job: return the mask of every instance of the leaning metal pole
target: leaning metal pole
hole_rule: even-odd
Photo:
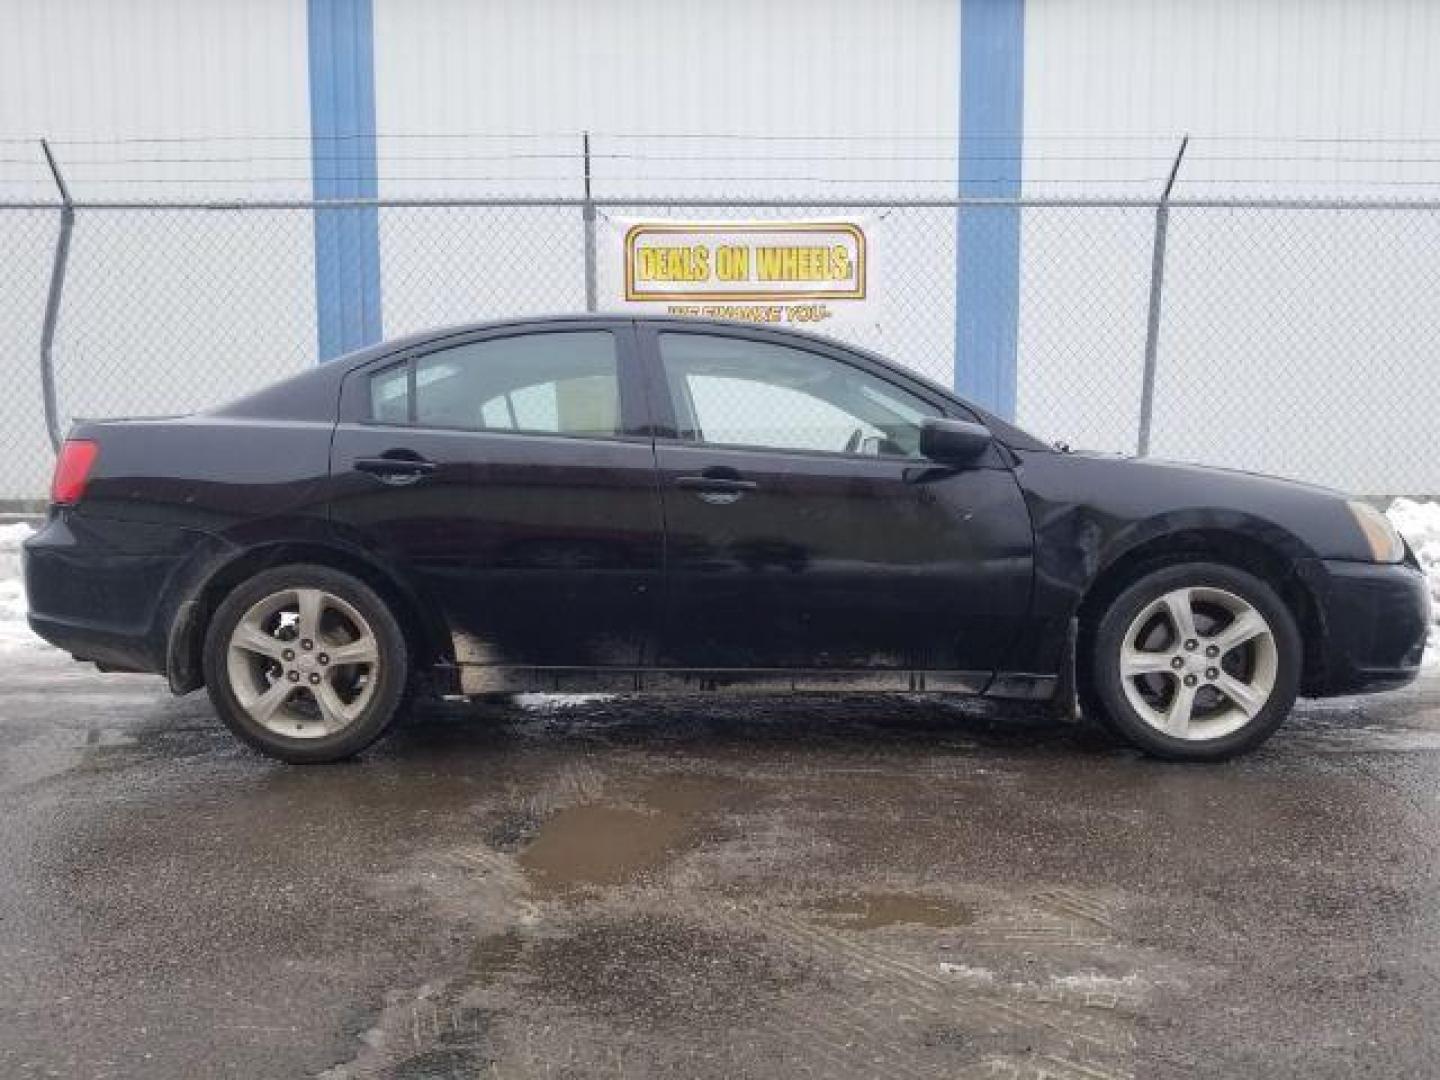
[[[60,221],[50,280],[41,339],[40,369],[45,423],[52,447],[58,451],[62,441],[57,407],[54,368],[53,349],[65,279],[75,211],[71,195],[48,142],[42,138],[40,145],[61,198]]]
[[[1150,283],[1137,449],[1138,456],[1148,456],[1150,448],[1157,360],[1158,336],[1160,323],[1171,194],[1187,148],[1189,135],[1182,138],[1157,207]]]

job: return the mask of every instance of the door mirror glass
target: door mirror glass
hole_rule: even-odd
[[[922,422],[920,437],[920,452],[926,458],[937,463],[960,466],[975,464],[992,445],[992,436],[988,429],[977,423],[952,419],[928,418]]]

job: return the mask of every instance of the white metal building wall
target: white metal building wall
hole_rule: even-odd
[[[30,138],[47,133],[57,139],[271,135],[307,135],[304,3],[293,0],[247,0],[243,3],[185,0],[64,0],[57,2],[6,0],[0,4],[0,136]]]
[[[1433,55],[1440,40],[1440,5],[1422,0],[1029,0],[1026,12],[1026,132],[1033,135],[1153,135],[1286,136],[1415,137],[1440,132],[1440,97]]]
[[[955,132],[958,22],[956,0],[657,0],[606,3],[592,0],[534,0],[524,3],[473,3],[466,0],[378,0],[375,9],[378,130],[384,132],[577,132],[585,129],[633,135],[753,135],[836,134],[951,135]]]
[[[502,156],[523,146],[569,147],[581,129],[627,137],[633,149],[675,153],[649,136],[692,134],[691,161],[668,162],[665,193],[717,195],[736,186],[713,177],[743,144],[763,175],[798,172],[799,163],[764,161],[786,145],[753,136],[864,134],[908,160],[885,186],[814,185],[827,193],[953,193],[945,155],[957,152],[962,0],[614,0],[471,3],[464,0],[374,0],[374,80],[382,194],[438,194],[426,155],[441,156],[456,143],[417,135],[506,134],[524,138],[460,142],[461,151]],[[1152,195],[1177,135],[1246,136],[1440,137],[1440,5],[1420,0],[1026,0],[1024,31],[1025,192]],[[80,196],[303,197],[311,192],[306,0],[0,1],[0,137],[67,140],[204,139],[205,169],[125,160],[163,154],[155,145],[62,146],[72,184]],[[63,323],[62,349],[119,348],[133,363],[92,405],[72,386],[77,411],[124,408],[157,377],[178,382],[196,404],[226,396],[235,383],[293,363],[294,341],[315,338],[311,222],[294,214],[233,228],[180,219],[180,247],[130,217],[91,215],[77,232],[66,308],[91,314]],[[1356,299],[1336,267],[1316,274],[1334,218],[1315,219],[1289,280],[1273,280],[1245,224],[1177,220],[1161,345],[1157,451],[1224,459],[1226,446],[1183,438],[1186,425],[1165,411],[1194,396],[1188,378],[1241,388],[1263,406],[1289,385],[1347,378],[1347,396],[1417,426],[1436,402],[1385,400],[1345,357],[1375,354],[1375,334],[1410,364],[1435,329],[1436,311],[1396,308],[1395,294]],[[1128,212],[1070,218],[1026,212],[1021,221],[1018,394],[1022,422],[1044,412],[1046,430],[1107,448],[1131,445],[1138,385],[1151,219]],[[555,307],[539,284],[557,269],[477,251],[470,225],[385,213],[380,237],[386,333],[489,314],[434,282],[460,274],[507,275],[519,307]],[[0,355],[7,387],[0,423],[34,425],[36,294],[30,275],[0,273]],[[1274,191],[1364,191],[1343,168],[1292,163],[1254,179],[1195,145],[1176,195]],[[448,192],[522,193],[561,181],[517,162],[453,163]],[[199,293],[204,319],[167,322],[162,345],[130,316],[139,304],[182,287]],[[1403,228],[1383,225],[1396,279],[1424,275],[1435,244]],[[917,261],[937,279],[954,285],[954,223],[934,230]],[[50,180],[40,169],[0,169],[0,197],[51,197]],[[921,312],[920,348],[947,356],[954,343],[953,312]],[[654,171],[618,160],[597,164],[599,194],[634,189]],[[0,461],[0,498],[34,494],[44,486],[34,468]],[[1241,273],[1255,282],[1238,306],[1216,313],[1208,284]],[[1316,465],[1289,447],[1261,463],[1302,475]],[[49,231],[9,257],[45,269]],[[1065,409],[1098,383],[1115,407]],[[243,337],[248,374],[213,358]],[[567,276],[576,247],[567,236],[554,255]],[[751,195],[796,191],[761,181],[745,185]],[[1338,324],[1326,312],[1351,314],[1367,298],[1369,315]],[[148,178],[175,182],[134,187],[124,169]],[[1137,143],[1159,163],[1131,166]],[[1253,460],[1254,445],[1233,447],[1236,459]],[[1343,427],[1343,412],[1319,420]]]

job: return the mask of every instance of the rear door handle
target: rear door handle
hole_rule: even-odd
[[[755,481],[733,478],[710,477],[712,476],[681,476],[676,478],[675,485],[680,488],[705,493],[736,494],[755,490],[759,487]]]
[[[437,463],[421,458],[382,457],[356,459],[352,466],[354,470],[370,474],[387,483],[399,485],[412,483],[436,471]]]

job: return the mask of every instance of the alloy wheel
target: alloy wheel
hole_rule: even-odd
[[[380,657],[378,636],[356,607],[324,589],[309,587],[278,591],[253,604],[236,623],[230,637],[226,669],[235,699],[255,723],[270,732],[292,738],[319,738],[336,734],[356,722],[374,695]]]
[[[1267,705],[1276,684],[1279,657],[1273,630],[1257,608],[1234,592],[1212,587],[1193,587],[1170,590],[1147,605],[1132,621],[1123,638],[1118,662],[1123,689],[1128,701],[1146,724],[1173,738],[1199,742],[1222,738],[1244,727]]]

